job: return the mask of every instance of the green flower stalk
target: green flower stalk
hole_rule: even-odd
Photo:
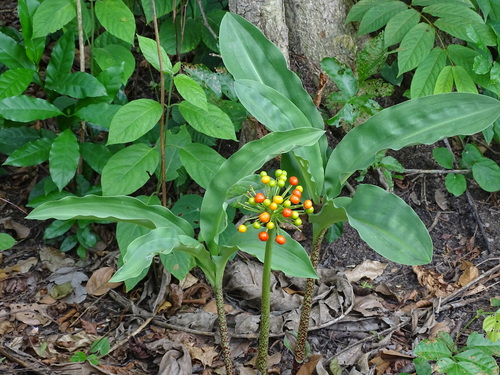
[[[259,345],[257,359],[257,369],[260,374],[267,374],[267,361],[269,341],[270,315],[270,283],[272,252],[274,242],[282,245],[286,245],[286,237],[282,234],[280,224],[290,224],[298,228],[302,223],[301,214],[310,214],[314,212],[312,200],[306,200],[301,203],[303,189],[298,183],[298,179],[293,176],[288,179],[286,171],[278,169],[275,173],[276,179],[271,178],[264,170],[260,173],[261,181],[265,186],[264,193],[254,191],[252,187],[246,195],[247,201],[239,204],[245,209],[253,213],[248,219],[246,223],[239,226],[238,230],[242,233],[246,232],[249,225],[260,231],[258,236],[261,241],[266,242],[262,281],[261,316],[260,326]]]

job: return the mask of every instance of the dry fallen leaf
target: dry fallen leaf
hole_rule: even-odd
[[[12,304],[9,306],[12,314],[14,314],[14,318],[26,324],[35,326],[36,325],[43,325],[51,323],[46,311],[48,306],[34,303],[30,304],[20,303],[18,304]]]
[[[110,290],[115,288],[122,284],[122,282],[112,283],[109,282],[115,271],[113,267],[104,267],[95,271],[91,276],[88,281],[86,285],[86,289],[88,294],[94,296],[100,296],[106,294]]]
[[[316,368],[317,363],[321,360],[322,356],[323,355],[311,355],[307,360],[307,362],[302,365],[297,373],[297,375],[312,375],[314,372]]]
[[[213,362],[215,358],[219,356],[219,352],[212,346],[204,346],[200,347],[196,346],[189,346],[188,349],[192,359],[200,361],[203,366],[207,366],[211,367]]]
[[[17,238],[18,239],[24,239],[28,237],[30,233],[30,229],[27,227],[13,220],[5,220],[3,223],[4,228],[7,229],[13,230],[16,232]]]
[[[369,260],[365,260],[363,263],[355,267],[354,269],[345,271],[345,275],[350,282],[357,282],[363,278],[367,278],[373,280],[377,277],[382,275],[384,271],[388,264],[380,262]]]
[[[75,262],[57,249],[52,247],[46,246],[39,250],[39,256],[41,261],[46,268],[53,272],[64,267],[72,266]]]
[[[463,270],[463,274],[459,277],[458,283],[460,286],[464,286],[475,279],[479,276],[479,271],[477,267],[471,262],[466,260],[463,260],[460,268]]]

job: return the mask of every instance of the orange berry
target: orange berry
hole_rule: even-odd
[[[302,195],[302,193],[299,189],[295,189],[292,191],[292,195],[295,195],[299,197],[299,199]]]
[[[270,221],[271,216],[268,212],[264,212],[259,215],[259,220],[264,223],[266,223]]]
[[[297,177],[293,176],[289,178],[289,183],[294,186],[297,185],[298,185],[299,182]]]
[[[305,202],[304,200],[303,207],[306,209],[308,209],[312,207],[313,205],[312,201],[310,200],[306,200]]]
[[[283,235],[280,235],[276,236],[275,240],[278,244],[282,245],[286,243],[286,239]]]
[[[266,199],[264,195],[265,194],[259,193],[257,193],[254,198],[255,198],[255,202],[257,203],[261,203]]]
[[[292,195],[290,198],[291,203],[295,204],[299,204],[300,202],[300,197],[299,197],[296,195]]]
[[[282,212],[282,215],[285,217],[291,217],[293,212],[290,208],[284,208]]]
[[[269,238],[269,236],[267,232],[263,231],[258,234],[258,238],[262,241],[267,241]]]

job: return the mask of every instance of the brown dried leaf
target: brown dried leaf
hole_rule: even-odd
[[[345,271],[345,275],[350,282],[357,282],[363,278],[367,278],[373,280],[377,277],[382,275],[384,271],[387,266],[387,264],[381,262],[369,260],[365,260],[363,263],[355,267],[354,269]]]
[[[95,271],[91,276],[88,281],[86,285],[86,289],[88,294],[94,296],[100,296],[106,294],[110,290],[115,288],[122,284],[122,282],[114,283],[109,282],[115,271],[112,267],[104,267]]]
[[[44,266],[51,271],[54,272],[64,267],[72,266],[75,262],[70,258],[66,257],[66,255],[53,247],[46,246],[41,249],[39,253],[40,259]]]
[[[34,303],[30,304],[18,303],[20,304],[12,304],[9,306],[12,314],[14,314],[15,319],[29,325],[45,325],[51,323],[46,311],[48,306]]]
[[[435,271],[425,269],[421,266],[413,266],[413,270],[417,276],[419,283],[423,286],[433,295],[437,297],[443,297],[448,295],[458,288],[456,285],[450,284],[445,281],[443,275]]]
[[[81,325],[84,331],[89,334],[97,335],[97,323],[95,322],[88,321],[82,318],[81,321]]]
[[[34,257],[30,257],[30,258],[23,260],[19,261],[16,265],[8,267],[7,267],[3,270],[7,273],[14,272],[26,273],[29,272],[30,269],[38,263],[38,258]]]
[[[201,347],[195,346],[189,346],[188,349],[192,359],[200,361],[203,366],[212,366],[213,360],[218,357],[219,353],[214,347],[210,346],[205,346]]]
[[[30,229],[27,227],[13,220],[8,219],[10,220],[5,220],[3,224],[4,228],[7,229],[14,230],[16,233],[17,239],[24,239],[28,237],[30,233]]]
[[[463,272],[458,281],[459,286],[464,286],[475,279],[479,276],[479,271],[477,267],[471,262],[466,260],[463,260],[460,268],[464,271]]]
[[[323,355],[311,355],[307,360],[307,362],[302,365],[297,373],[297,375],[312,375],[314,372],[316,368],[317,363],[321,360],[322,356]]]

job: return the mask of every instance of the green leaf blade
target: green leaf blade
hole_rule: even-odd
[[[33,18],[33,38],[44,37],[60,29],[76,17],[76,3],[72,0],[45,0],[40,5],[35,12]]]
[[[482,158],[472,166],[472,172],[474,178],[482,189],[489,192],[494,192],[500,190],[500,168],[498,164],[494,161],[490,159],[486,158]]]
[[[180,154],[180,158],[182,163],[193,180],[205,189],[207,189],[213,176],[214,176],[222,164],[225,160],[217,151],[205,145],[197,143],[192,143],[183,147],[179,150]]]
[[[78,142],[76,137],[70,129],[65,129],[53,142],[50,150],[49,159],[50,173],[52,180],[56,185],[60,192],[68,184],[75,175],[78,166],[80,155]]]
[[[416,10],[412,9],[408,9],[399,13],[390,19],[386,26],[384,34],[384,43],[385,47],[389,47],[402,41],[405,35],[415,26],[419,23],[420,19],[420,14]]]
[[[160,66],[158,54],[158,48],[155,40],[149,38],[143,37],[138,35],[139,46],[143,54],[146,59],[157,71],[161,71]],[[160,48],[162,60],[163,71],[170,74],[173,74],[171,61],[169,57],[162,46],[160,44]]]
[[[377,152],[387,149],[399,150],[403,147],[416,144],[431,144],[443,138],[458,134],[465,135],[480,132],[496,120],[500,114],[500,101],[482,95],[463,93],[448,93],[434,96],[430,96],[414,99],[383,110],[349,132],[342,140],[333,151],[328,161],[325,172],[325,183],[326,195],[331,198],[336,197],[349,176],[356,171],[368,168],[373,162]]]
[[[411,83],[410,93],[411,98],[415,98],[432,95],[440,72],[441,72],[446,65],[447,58],[446,53],[443,49],[436,46],[428,55],[417,68]]]
[[[193,79],[183,74],[179,74],[174,77],[174,83],[176,88],[181,96],[187,101],[195,106],[200,108],[205,111],[208,111],[207,100],[206,95],[201,86],[196,83]]]
[[[10,120],[22,122],[29,122],[46,119],[51,117],[55,117],[63,114],[58,108],[43,99],[20,95],[21,96],[10,97],[0,100],[0,116]]]
[[[382,3],[370,8],[366,13],[361,20],[359,27],[358,35],[362,35],[376,31],[386,25],[390,19],[391,19],[399,13],[404,11],[408,8],[403,2],[397,1],[388,2]]]
[[[435,33],[433,28],[427,24],[423,23],[419,23],[412,28],[404,37],[399,47],[398,58],[399,75],[411,70],[418,66],[427,56],[433,47],[434,45]]]
[[[0,100],[8,97],[21,95],[28,87],[32,81],[34,72],[32,70],[24,68],[18,68],[9,70],[0,75]]]
[[[151,148],[144,144],[134,144],[118,152],[111,157],[103,170],[102,177],[102,183],[103,195],[113,196],[114,195],[127,195],[133,193],[145,184],[149,179],[151,174],[153,174],[159,163],[159,156],[157,150]]]
[[[28,166],[37,165],[44,162],[49,158],[49,153],[53,141],[47,138],[42,138],[27,143],[14,151],[4,163],[6,165],[11,165],[20,167],[24,166]]]
[[[120,39],[121,39],[130,44],[134,44],[135,26],[135,19],[131,10],[120,0],[101,0],[96,2],[95,7],[96,15],[98,19],[108,32]]]
[[[428,264],[432,259],[433,245],[429,234],[425,226],[415,213],[401,198],[378,187],[371,185],[359,185],[352,199],[348,202],[343,198],[333,200],[336,207],[345,209],[350,225],[357,230],[363,240],[369,244],[374,250],[388,259],[401,264],[414,265]]]
[[[111,121],[109,138],[108,139],[108,145],[111,144],[124,143],[131,142],[141,137],[153,128],[159,120],[163,112],[162,106],[156,101],[148,99],[138,99],[128,103],[118,110],[118,111]]]
[[[454,80],[452,66],[445,66],[441,71],[438,76],[434,89],[434,94],[437,94],[448,93],[452,92]]]

